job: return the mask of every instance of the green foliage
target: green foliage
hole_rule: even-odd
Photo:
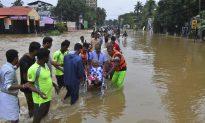
[[[134,14],[133,12],[122,15],[120,15],[118,19],[119,19],[120,22],[121,18],[123,18],[123,24],[128,24],[133,28],[135,24],[137,28],[137,29],[141,29],[142,27],[147,25],[148,18],[153,18],[156,13],[156,11],[155,11],[157,6],[154,0],[147,0],[144,6],[142,4],[140,1],[138,1],[134,8]]]
[[[60,31],[56,30],[51,30],[53,31],[49,31],[48,34],[50,36],[58,36],[62,33]]]
[[[58,18],[59,20],[64,21],[78,21],[79,14],[80,16],[84,11],[86,6],[85,5],[85,0],[58,0],[57,7],[56,5],[54,13]]]
[[[136,5],[135,4],[134,12],[138,14],[140,14],[142,11],[143,7],[142,2],[138,1]]]
[[[21,0],[16,0],[13,4],[12,2],[12,6],[23,6],[24,2]]]
[[[106,10],[103,8],[97,7],[96,11],[94,8],[86,7],[86,9],[84,15],[84,19],[88,21],[89,23],[88,27],[91,28],[92,28],[92,27],[95,23],[95,21],[98,26],[102,26],[104,24],[106,16]]]
[[[160,0],[157,8],[154,23],[154,31],[157,32],[162,33],[169,32],[167,33],[172,34],[176,33],[179,34],[181,33],[181,29],[186,23],[189,24],[192,17],[197,15],[198,13],[198,0]]]
[[[136,5],[135,6],[134,11],[136,14],[136,28],[137,30],[141,28],[141,26],[142,26],[140,22],[141,22],[142,18],[142,13],[143,7],[142,3],[138,1]]]
[[[58,23],[55,25],[57,30],[62,33],[66,30],[66,28],[64,24],[65,23]]]
[[[0,0],[0,8],[4,7],[3,6],[2,2]]]
[[[84,15],[84,19],[88,21],[88,28],[92,28],[95,23],[97,19],[97,17],[96,12],[94,8],[86,7],[86,9]]]
[[[106,10],[103,8],[98,7],[96,11],[97,16],[96,14],[97,20],[97,24],[98,26],[102,26],[104,24],[106,17]]]
[[[190,26],[190,22],[191,18],[199,14],[199,0],[159,0],[158,4],[157,6],[154,0],[147,0],[144,6],[142,6],[141,1],[140,3],[139,0],[135,6],[134,11],[136,14],[136,23],[137,27],[142,28],[142,27],[147,25],[148,18],[154,18],[154,22],[153,23],[154,27],[154,31],[158,33],[166,33],[173,34],[175,33],[180,34],[181,32],[181,28],[186,25]],[[205,10],[205,2],[204,0],[200,0],[201,2],[201,11],[204,10]],[[126,19],[123,20],[126,21]]]
[[[117,19],[112,20],[110,19],[105,21],[105,25],[109,25],[118,26],[119,24]]]
[[[85,5],[86,1],[84,0],[58,0],[57,6],[51,11],[54,16],[58,17],[58,20],[63,21],[72,21],[79,22],[79,16],[82,15],[84,20],[87,20],[88,22],[88,26],[91,27],[96,23],[98,24],[96,25],[102,25],[104,22],[106,17],[106,13],[105,9],[101,8],[98,7],[96,10],[93,8],[91,8]]]
[[[135,19],[136,21],[135,17],[136,19],[136,14],[132,12],[131,13],[127,13],[122,15],[120,15],[118,19],[119,19],[120,22],[121,20],[121,25],[125,25],[128,24],[132,27],[130,28],[134,28],[134,26],[136,22]],[[123,20],[123,21],[122,22],[122,20]]]
[[[153,18],[155,14],[156,4],[154,0],[148,0],[143,7],[142,13],[141,24],[141,29],[143,26],[147,26],[148,18]]]

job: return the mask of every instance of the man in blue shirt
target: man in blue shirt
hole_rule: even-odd
[[[78,44],[75,44],[74,49],[75,52],[73,54],[69,54],[64,57],[64,83],[67,88],[67,90],[69,90],[66,95],[64,99],[66,99],[70,94],[71,98],[71,105],[75,104],[79,97],[80,80],[83,79],[84,75],[84,69],[82,60],[80,56],[79,55],[82,48],[82,45],[80,43],[76,43]]]
[[[11,49],[6,52],[7,63],[4,64],[1,68],[1,76],[0,81],[1,79],[0,86],[0,118],[13,122],[18,123],[19,115],[19,111],[20,111],[19,107],[18,96],[19,89],[22,89],[26,86],[24,85],[19,85],[17,79],[16,75],[16,71],[15,67],[18,63],[18,52],[15,50]]]
[[[19,103],[18,96],[19,89],[31,89],[31,91],[33,91],[37,93],[41,96],[43,97],[43,93],[42,93],[36,89],[37,88],[31,86],[27,83],[21,85],[19,84],[18,83],[16,75],[16,67],[14,67],[18,64],[19,60],[18,55],[18,51],[11,49],[6,52],[7,63],[6,63],[1,67],[0,74],[0,120],[1,118],[11,122],[12,123],[18,123],[19,117],[20,107]]]
[[[107,58],[105,53],[101,52],[101,44],[99,43],[98,42],[95,46],[95,51],[91,52],[89,58],[89,60],[90,64],[92,60],[97,60],[102,68],[103,68],[106,62],[107,62]]]

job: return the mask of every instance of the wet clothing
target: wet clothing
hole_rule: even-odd
[[[62,53],[61,50],[56,51],[53,55],[53,61],[57,62],[59,64],[63,64],[64,60],[64,57],[67,53],[68,52]],[[55,68],[55,75],[59,76],[64,75],[63,71],[59,70],[60,69]],[[61,68],[63,69],[62,66]]]
[[[13,91],[8,90],[12,85],[17,84],[18,84],[15,67],[10,63],[6,62],[1,68],[0,85],[0,120],[2,117],[2,119],[15,121],[19,119],[19,115],[20,111],[18,97],[17,97],[19,90],[11,90]]]
[[[26,98],[28,109],[29,116],[32,117],[33,115],[34,108],[34,104],[32,96],[32,92],[30,93],[25,93],[24,91],[24,94]]]
[[[104,80],[103,79],[103,71],[102,67],[96,67],[96,68],[92,66],[91,65],[90,74],[91,76],[98,79],[100,81]]]
[[[46,102],[48,102],[52,100],[52,81],[51,77],[50,70],[46,64],[45,67],[40,66],[40,65],[36,63],[34,64],[29,68],[28,73],[28,81],[33,83],[37,89],[38,89],[45,94],[46,94],[47,98],[48,99],[44,99],[40,97],[37,93],[32,92],[32,94],[33,100],[35,104],[42,104]]]
[[[17,96],[15,96],[2,92],[0,92],[0,119],[2,119],[10,121],[15,121],[19,119],[20,109],[19,100]]]
[[[57,83],[59,88],[60,89],[65,86],[64,83],[64,75],[60,76],[56,76]]]
[[[115,52],[111,59],[111,64],[114,65],[116,61],[119,61],[119,65],[116,67],[115,71],[126,71],[127,67],[126,61],[125,60],[122,54],[117,51],[113,51]]]
[[[119,64],[120,65],[116,66],[114,74],[112,77],[112,84],[117,87],[120,88],[123,86],[123,82],[126,74],[127,66],[126,62],[122,54],[117,51],[115,51],[114,54],[111,59],[111,64],[113,64],[114,66],[115,62],[119,62]]]
[[[24,84],[28,82],[28,80],[26,79],[24,79],[23,75],[26,74],[27,75],[28,70],[36,61],[35,57],[33,58],[32,59],[29,55],[28,57],[28,54],[26,54],[20,59],[19,63],[20,67],[20,74],[21,80],[21,84]],[[32,93],[29,89],[21,89],[22,92],[25,92]]]
[[[113,44],[113,49],[119,51],[120,52],[121,51],[119,46],[116,42],[116,40],[114,46]]]
[[[74,53],[75,54],[69,54],[64,57],[64,81],[65,87],[66,85],[68,89],[69,89],[71,97],[71,105],[75,103],[78,100],[79,94],[80,79],[82,79],[83,78],[85,74],[84,75],[84,70],[83,63],[81,58],[78,54]]]
[[[64,72],[63,71],[56,68],[55,69],[55,73],[58,85],[60,89],[64,86]],[[69,52],[62,53],[60,49],[54,53],[53,57],[53,61],[57,62],[59,64],[63,64],[64,62],[64,56]],[[60,68],[63,69],[63,67]]]
[[[115,71],[112,77],[112,85],[113,85],[118,88],[121,88],[123,86],[123,82],[126,75],[126,71]]]
[[[72,105],[76,103],[79,98],[79,92],[80,86],[78,85],[74,86],[66,86],[66,89],[69,90],[66,94],[66,95],[64,99],[69,98],[67,97],[71,96],[71,99],[70,104]]]
[[[20,74],[21,80],[21,84],[24,84],[28,82],[28,80],[24,78],[24,75],[27,75],[28,69],[34,64],[36,60],[34,56],[32,59],[29,55],[28,57],[28,54],[26,54],[20,59],[19,63],[20,67]],[[32,97],[32,92],[28,89],[21,89],[22,92],[24,92],[24,96],[25,95],[28,107],[29,115],[30,117],[33,116],[33,109],[34,105]]]
[[[50,106],[50,101],[46,102],[41,104],[42,105],[36,104],[34,104],[34,112],[33,123],[40,123],[40,122],[42,119],[43,118],[48,114]]]

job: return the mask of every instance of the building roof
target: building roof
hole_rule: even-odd
[[[33,8],[28,7],[24,7],[20,6],[22,7],[19,6],[17,7],[12,7],[4,8],[0,8],[0,15],[28,15],[30,11],[31,13],[32,9]]]
[[[38,0],[38,1],[33,2],[26,4],[29,5],[34,5],[39,3],[37,2],[40,2],[48,5],[53,6],[52,4]]]

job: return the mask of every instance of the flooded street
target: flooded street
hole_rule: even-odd
[[[146,33],[140,32],[129,31],[127,41],[125,42],[121,39],[120,44],[128,65],[128,69],[124,84],[124,88],[121,90],[109,89],[106,91],[104,96],[99,95],[100,90],[91,91],[84,94],[81,91],[79,102],[73,106],[62,103],[61,99],[64,97],[65,90],[61,91],[60,96],[54,95],[50,111],[48,116],[41,122],[56,123],[135,123],[205,123],[205,75],[205,43],[199,41],[195,43],[191,40],[182,38],[163,35],[151,35]],[[0,64],[5,63],[5,51],[11,48],[19,50],[19,55],[21,56],[28,51],[29,42],[36,41],[42,43],[43,37],[36,35],[0,35]],[[54,40],[53,45],[51,50],[52,54],[59,48],[62,41],[66,39],[71,40],[71,45],[70,50],[73,50],[74,44],[80,40],[80,36],[84,35],[86,40],[89,41],[91,31],[79,31],[77,32],[70,32],[53,38]],[[31,123],[32,119],[27,119],[27,107],[24,95],[20,93],[21,112],[20,123]]]

